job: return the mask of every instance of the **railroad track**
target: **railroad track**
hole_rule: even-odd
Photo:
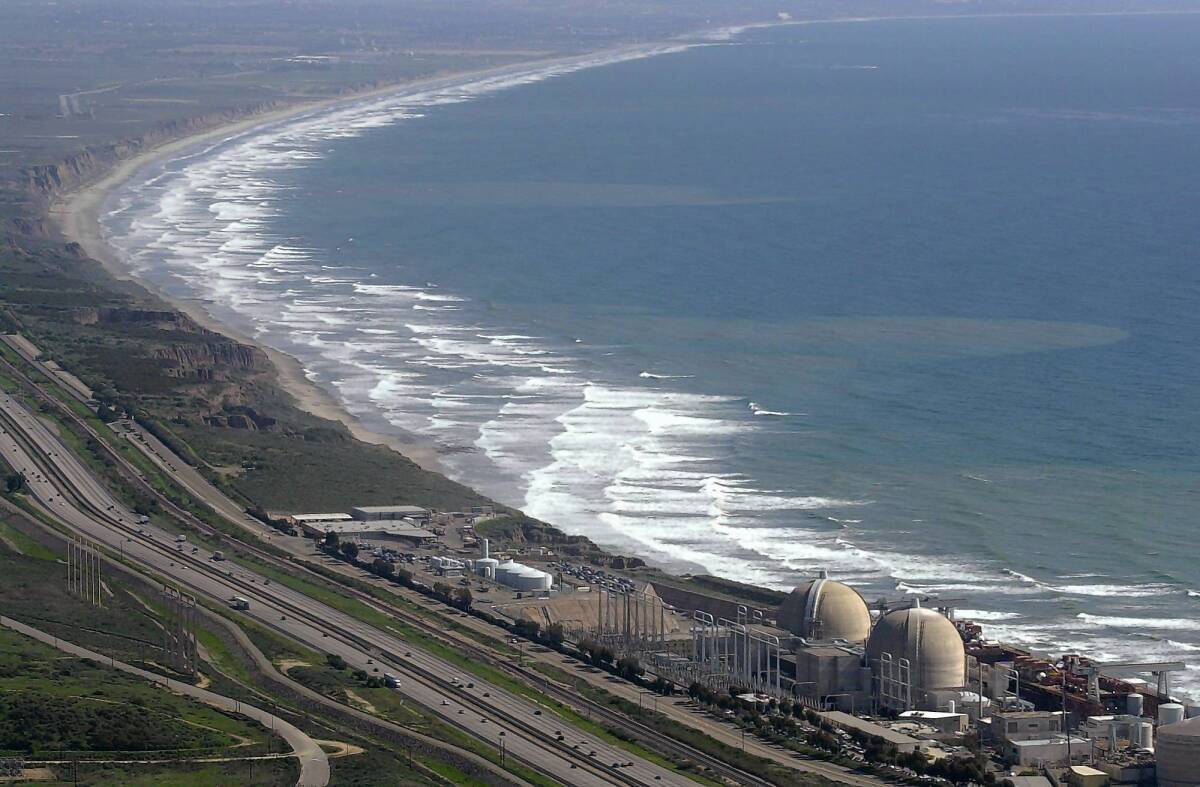
[[[536,686],[543,693],[568,706],[584,710],[614,726],[633,734],[657,750],[692,760],[739,784],[768,787],[772,782],[745,771],[661,732],[631,717],[581,696],[534,671],[514,666],[479,646],[455,639],[450,645]],[[328,578],[297,561],[290,561],[258,546],[226,534],[177,505],[147,482],[138,469],[116,451],[86,422],[56,399],[42,392],[36,383],[6,360],[0,359],[1,363],[36,392],[40,399],[54,407],[98,442],[105,454],[125,471],[121,474],[144,492],[154,497],[169,513],[203,534],[229,540],[256,558],[287,571],[300,570],[322,582],[329,582]],[[373,607],[400,619],[438,641],[445,641],[445,631],[422,618],[356,588],[339,584],[340,590]],[[872,787],[882,784],[880,780],[848,772],[841,768],[816,761],[780,765],[814,773],[843,783]],[[233,522],[236,526],[244,528],[244,523]]]
[[[290,615],[347,647],[370,654],[379,664],[434,692],[455,698],[464,706],[491,710],[488,717],[496,726],[514,733],[540,748],[553,750],[572,763],[572,767],[590,773],[604,782],[637,785],[648,783],[616,768],[603,767],[587,754],[559,740],[553,735],[489,705],[479,692],[473,693],[453,684],[446,676],[403,656],[383,639],[355,634],[346,627],[331,626],[330,621],[291,601],[279,592],[268,591],[266,584],[242,578],[235,572],[222,573],[211,561],[171,548],[113,511],[92,501],[87,490],[79,490],[74,480],[57,466],[26,433],[23,425],[0,406],[0,429],[17,443],[54,489],[77,511],[165,559],[187,565],[205,575],[232,594],[251,597],[257,602]],[[520,759],[528,767],[555,781],[561,781],[561,776],[533,761]],[[478,733],[457,720],[454,714],[438,715],[447,722],[474,737]],[[270,628],[291,639],[296,635],[265,616],[257,618]],[[195,591],[223,604],[226,597],[193,587]],[[44,504],[43,509],[58,518],[53,506]],[[91,494],[107,494],[97,483]],[[419,650],[415,645],[408,653]]]

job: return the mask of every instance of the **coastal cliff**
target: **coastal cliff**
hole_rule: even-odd
[[[67,156],[57,162],[27,166],[19,169],[14,190],[36,199],[48,199],[85,182],[111,167],[114,163],[130,158],[156,145],[282,108],[284,104],[279,101],[270,101],[248,107],[235,108],[162,122],[144,133],[102,145],[91,146]],[[25,219],[23,224],[13,223],[14,229],[31,234],[44,234],[47,228],[44,221]]]

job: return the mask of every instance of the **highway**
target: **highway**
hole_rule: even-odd
[[[27,478],[32,496],[57,519],[77,532],[199,594],[223,603],[236,594],[251,601],[248,616],[321,652],[338,654],[352,667],[375,674],[390,673],[400,677],[400,693],[475,738],[484,741],[555,781],[571,785],[656,784],[693,785],[689,779],[580,731],[531,700],[489,684],[387,632],[379,630],[249,570],[175,544],[174,535],[151,525],[136,525],[136,516],[115,499],[43,423],[12,398],[0,393],[0,455]]]
[[[521,681],[534,684],[545,693],[589,716],[630,731],[653,750],[692,760],[739,784],[766,784],[761,779],[664,734],[544,678],[540,673],[499,660],[468,638],[439,629],[422,617],[408,614],[402,606],[389,608],[389,613],[437,638],[457,640],[456,649],[512,673]],[[125,438],[185,490],[223,518],[291,552],[299,563],[288,564],[288,570],[307,571],[300,566],[312,559],[306,540],[283,536],[243,512],[241,508],[141,426],[127,420],[110,424],[113,431]],[[746,739],[728,726],[669,700],[659,708],[681,725],[699,729],[717,740],[796,770],[818,774],[839,783],[867,787],[883,784],[880,778],[858,773],[837,765],[803,757],[756,739]],[[212,532],[212,528],[176,506],[146,484],[139,471],[120,455],[110,451],[111,459],[124,467],[126,478],[142,486],[143,490],[156,495],[167,510],[204,532]],[[638,701],[637,687],[598,682],[599,688],[623,694],[632,701]],[[387,587],[390,592],[401,596],[412,595],[369,574],[360,577]],[[343,592],[378,607],[380,601],[348,586]],[[497,633],[476,619],[460,621],[490,637]],[[100,440],[93,429],[68,410],[60,407],[60,412]],[[245,542],[243,549],[273,563],[278,559]],[[361,574],[347,564],[336,563],[328,568],[356,577]],[[7,362],[4,366],[31,385],[35,384]],[[596,676],[582,675],[585,680],[597,682]]]

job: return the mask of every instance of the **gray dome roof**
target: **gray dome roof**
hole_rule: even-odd
[[[782,604],[778,616],[777,624],[797,636],[817,640],[842,639],[853,642],[863,642],[871,631],[871,617],[867,606],[861,595],[848,585],[827,579],[822,571],[821,577],[796,587]]]
[[[1195,717],[1178,723],[1158,727],[1155,748],[1158,772],[1158,783],[1167,787],[1195,787],[1200,784],[1200,717]]]
[[[965,651],[962,639],[952,622],[934,610],[917,606],[894,610],[882,617],[872,632],[866,646],[866,655],[873,673],[880,675],[880,654],[890,654],[893,660],[907,659],[909,663],[909,679],[913,688],[914,698],[919,698],[922,691],[940,689],[961,688],[965,683]]]

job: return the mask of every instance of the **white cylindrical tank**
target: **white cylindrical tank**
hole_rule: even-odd
[[[949,700],[947,704],[947,708],[948,712],[952,714],[956,712],[956,704],[954,700]]]
[[[1164,726],[1178,723],[1183,721],[1185,716],[1183,705],[1176,703],[1165,703],[1158,706],[1158,722],[1160,726]]]
[[[553,578],[550,574],[531,567],[510,560],[496,565],[495,574],[496,581],[518,590],[525,591],[537,591],[550,590],[553,584]]]
[[[1143,696],[1139,693],[1131,693],[1126,696],[1126,713],[1133,716],[1142,716],[1143,712]]]
[[[481,540],[482,552],[482,559],[490,559],[489,543],[489,539],[484,538]]]
[[[1138,724],[1140,728],[1139,744],[1142,748],[1149,749],[1154,749],[1154,733],[1153,724],[1147,720]]]

